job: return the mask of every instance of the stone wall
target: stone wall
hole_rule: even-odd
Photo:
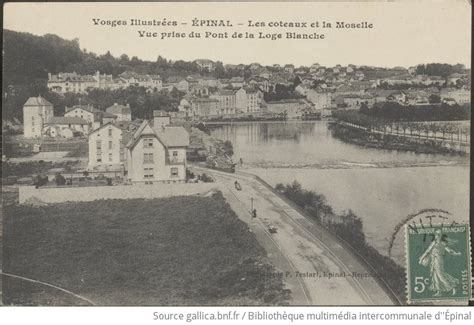
[[[220,187],[215,183],[187,183],[183,184],[164,184],[142,185],[101,186],[87,187],[69,187],[39,188],[37,189],[33,186],[27,186],[19,187],[19,203],[23,204],[28,200],[34,198],[46,203],[57,203],[69,201],[91,201],[103,199],[109,199],[156,198],[178,196],[203,194],[213,189],[217,189]]]

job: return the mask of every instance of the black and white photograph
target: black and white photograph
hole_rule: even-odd
[[[471,81],[471,1],[259,2],[12,2],[4,4],[2,104],[2,194],[0,228],[0,302],[5,306],[465,306],[472,300],[470,201]]]

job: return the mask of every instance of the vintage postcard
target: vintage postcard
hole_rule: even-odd
[[[470,201],[471,82],[471,2],[462,0],[419,1],[191,2],[12,2],[4,4],[2,118],[1,295],[4,306],[318,306],[467,305],[472,297]]]

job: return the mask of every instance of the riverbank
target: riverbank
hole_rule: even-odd
[[[210,130],[203,124],[201,123],[196,125],[187,127],[190,137],[190,146],[187,157],[189,162],[205,162],[207,167],[219,170],[233,172],[235,165],[232,159],[233,151],[233,144],[228,140],[224,141],[216,138],[210,135]]]
[[[410,137],[403,137],[391,134],[373,133],[362,129],[352,128],[337,122],[329,124],[329,129],[334,137],[348,143],[368,148],[394,150],[413,152],[420,154],[442,154],[456,156],[467,157],[468,153],[455,148],[448,148],[441,145],[436,140]]]
[[[367,243],[363,228],[363,221],[349,209],[340,214],[336,214],[332,206],[329,205],[324,195],[310,190],[302,189],[301,184],[295,181],[292,184],[286,184],[278,183],[275,187],[276,190],[302,210],[318,224],[326,229],[357,254],[361,260],[369,266],[375,278],[384,280],[384,284],[388,285],[393,293],[397,296],[400,301],[405,302],[405,269],[390,258],[381,254],[373,247]]]

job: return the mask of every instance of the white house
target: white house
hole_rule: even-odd
[[[236,110],[236,100],[235,91],[232,90],[222,89],[209,96],[210,99],[215,99],[219,101],[219,115],[222,115],[235,114]]]
[[[88,171],[123,171],[126,166],[126,158],[125,145],[129,140],[131,135],[127,128],[127,122],[119,122],[115,123],[107,123],[93,131],[89,135],[89,154]]]
[[[54,114],[53,105],[48,101],[39,95],[38,97],[31,97],[27,100],[23,106],[23,114],[24,136],[26,138],[30,138],[41,137],[42,135],[44,125]]]
[[[186,149],[189,145],[189,135],[183,127],[169,127],[164,126],[152,127],[148,121],[144,121],[137,130],[127,144],[126,148],[127,158],[128,179],[133,183],[140,183],[151,184],[159,182],[173,183],[186,181]]]
[[[259,94],[259,90],[254,89],[250,88],[241,88],[236,91],[235,95],[236,101],[236,109],[241,112],[247,113],[254,112],[258,111],[260,109],[259,102],[260,99]]]

